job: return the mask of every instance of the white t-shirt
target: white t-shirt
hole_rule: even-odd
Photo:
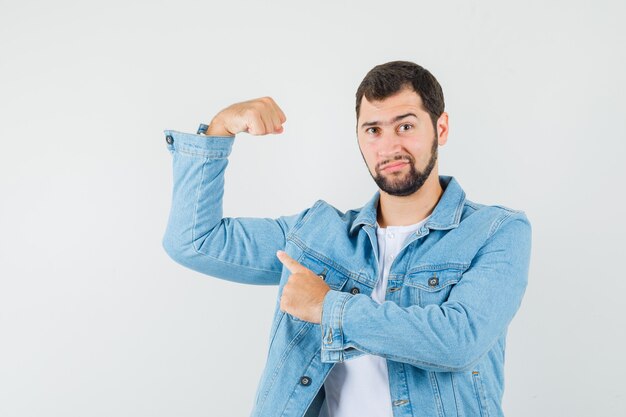
[[[356,358],[336,363],[324,382],[326,397],[319,417],[393,417],[386,359],[380,356],[365,354]],[[403,246],[407,238],[419,228],[428,218],[428,217],[418,223],[405,226],[389,226],[383,229],[377,224],[379,278],[376,285],[371,294],[372,299],[381,304],[385,299],[389,270],[394,259]]]

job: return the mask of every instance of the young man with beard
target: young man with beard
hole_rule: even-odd
[[[395,61],[373,67],[364,78],[356,93],[357,140],[362,157],[379,190],[362,208],[342,212],[323,200],[297,214],[275,218],[222,217],[223,178],[236,133],[245,132],[256,135],[282,132],[286,117],[273,99],[266,97],[234,104],[222,110],[197,135],[165,130],[167,145],[173,156],[174,188],[171,213],[163,242],[165,250],[177,262],[204,274],[241,283],[279,286],[270,336],[267,362],[258,387],[251,416],[275,417],[502,416],[503,374],[506,331],[521,302],[526,287],[530,255],[531,229],[525,213],[500,206],[487,206],[470,201],[454,177],[438,175],[437,147],[447,142],[448,122],[441,86],[430,72],[413,62]]]

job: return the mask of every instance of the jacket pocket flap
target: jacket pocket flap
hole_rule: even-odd
[[[415,287],[428,292],[435,292],[454,284],[458,282],[462,275],[462,271],[458,269],[431,269],[415,271],[410,272],[405,275],[404,282],[405,285]]]
[[[306,253],[305,252],[298,262],[318,275],[323,278],[329,287],[335,290],[341,290],[349,278],[328,264]]]

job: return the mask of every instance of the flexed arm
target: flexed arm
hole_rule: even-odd
[[[242,132],[258,135],[282,132],[286,116],[274,101],[268,96],[231,105],[221,111],[213,118],[205,135],[186,133],[165,129],[168,149],[173,157],[173,184],[172,203],[167,227],[161,243],[169,256],[182,265],[207,275],[242,283],[264,285],[277,285],[280,280],[282,265],[275,255],[276,251],[284,248],[287,232],[307,213],[308,209],[296,214],[277,218],[223,217],[224,174],[235,138],[235,134]]]

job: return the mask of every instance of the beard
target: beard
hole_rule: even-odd
[[[406,174],[401,171],[396,171],[385,175],[376,170],[377,174],[372,177],[380,189],[390,195],[397,196],[407,196],[412,194],[421,188],[431,174],[437,160],[438,154],[438,143],[436,133],[431,148],[431,153],[429,161],[423,171],[417,170],[414,165],[415,161],[411,155],[399,156],[393,160],[408,160],[409,171]]]

